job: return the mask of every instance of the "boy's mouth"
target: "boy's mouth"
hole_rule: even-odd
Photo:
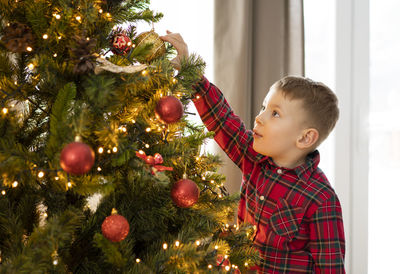
[[[259,138],[263,136],[261,135],[254,129],[253,130],[253,137],[255,138]]]

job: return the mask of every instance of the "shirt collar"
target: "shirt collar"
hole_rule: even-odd
[[[306,158],[305,163],[296,167],[292,169],[281,168],[281,169],[286,170],[292,170],[298,177],[300,179],[306,182],[308,181],[312,174],[317,168],[320,161],[320,155],[318,150],[315,150],[307,155]],[[260,162],[262,162],[266,161],[267,165],[271,168],[274,169],[279,167],[273,162],[272,158],[268,156],[265,156],[261,158]]]

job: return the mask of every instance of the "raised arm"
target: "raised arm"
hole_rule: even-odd
[[[243,159],[247,158],[248,160],[252,161],[256,160],[257,153],[252,149],[252,143],[253,139],[252,132],[245,129],[244,123],[234,113],[225,99],[221,91],[216,86],[211,84],[204,76],[201,81],[194,86],[196,92],[193,101],[198,111],[200,116],[208,130],[215,132],[214,139],[236,165],[243,169]],[[167,35],[160,38],[170,43],[176,48],[178,53],[177,57],[171,61],[176,69],[180,69],[179,64],[181,58],[188,57],[188,47],[179,33],[172,33],[167,31]]]

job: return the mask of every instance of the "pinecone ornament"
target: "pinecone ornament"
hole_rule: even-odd
[[[17,53],[28,52],[27,48],[33,45],[34,41],[31,29],[27,25],[17,22],[8,24],[10,25],[4,28],[4,34],[2,38],[6,48],[12,52]]]
[[[93,71],[95,67],[96,56],[94,55],[97,42],[97,40],[93,38],[89,38],[82,36],[75,36],[73,39],[75,42],[73,46],[70,46],[71,58],[74,60],[75,64],[73,71],[77,74],[84,74]]]

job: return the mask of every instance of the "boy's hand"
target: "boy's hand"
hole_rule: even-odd
[[[173,33],[167,30],[167,35],[159,37],[164,41],[171,43],[173,47],[177,50],[177,55],[173,60],[172,58],[171,62],[175,69],[180,70],[180,61],[184,58],[188,58],[189,54],[187,45],[186,44],[183,39],[179,33]]]

